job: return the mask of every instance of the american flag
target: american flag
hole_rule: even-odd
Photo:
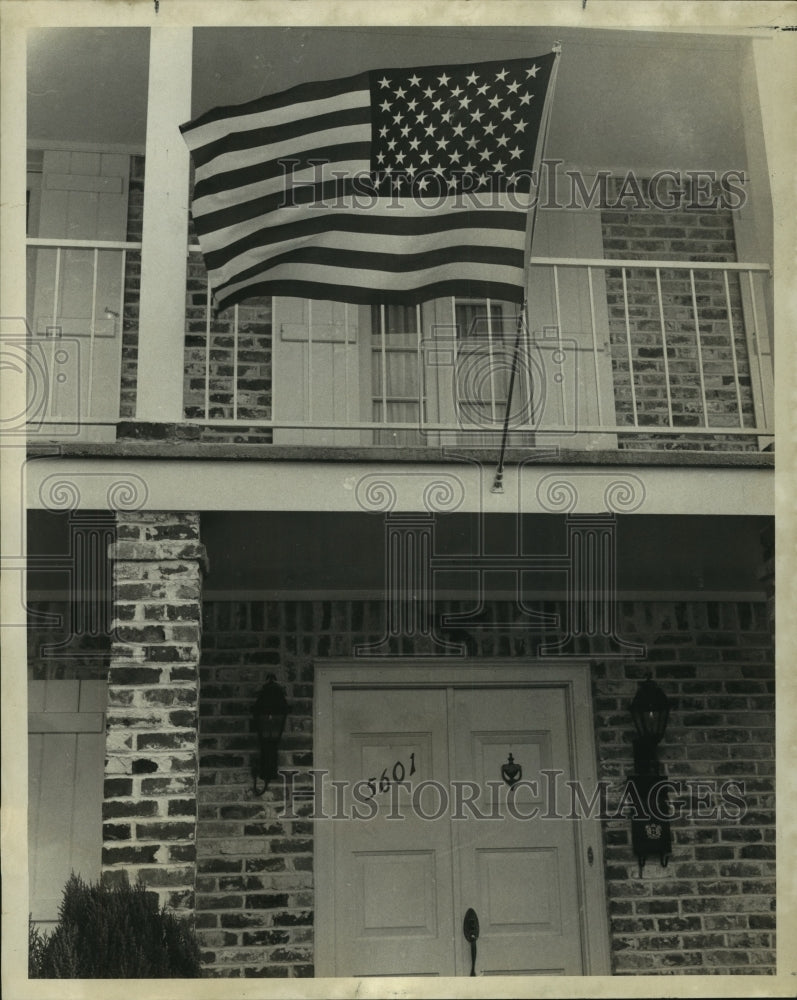
[[[549,107],[550,84],[556,54],[534,58],[445,66],[375,70],[337,80],[304,84],[242,105],[215,108],[181,127],[195,167],[192,213],[217,309],[257,296],[278,295],[363,303],[414,303],[449,295],[522,301],[525,281],[526,228]]]

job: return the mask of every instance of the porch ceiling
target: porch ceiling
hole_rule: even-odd
[[[359,513],[221,511],[201,514],[201,535],[208,552],[210,571],[205,581],[206,598],[226,599],[251,594],[294,597],[336,593],[380,598],[384,587],[384,517]],[[617,591],[637,596],[658,592],[703,595],[734,592],[739,600],[761,592],[759,573],[763,558],[760,536],[768,519],[757,517],[619,516],[616,527]],[[524,555],[548,558],[567,551],[567,524],[564,516],[538,515],[498,515],[481,522],[477,515],[457,513],[440,516],[435,520],[435,556],[468,558],[481,547],[492,555],[511,555],[517,551],[517,534],[522,533]],[[32,511],[28,520],[28,550],[33,562],[27,574],[30,591],[50,591],[63,585],[63,574],[44,567],[48,556],[62,560],[69,550],[70,515]],[[532,569],[523,572],[523,592],[553,593],[563,588],[562,575]],[[469,594],[474,585],[473,574],[438,570],[435,576],[435,592]],[[509,591],[515,583],[508,573],[492,572],[489,584],[494,591]]]
[[[429,26],[368,27],[355,25],[344,28],[300,27],[213,27],[194,29],[193,115],[218,105],[239,103],[310,80],[339,77],[382,66],[417,65],[508,58],[549,50],[555,39],[563,42],[563,58],[547,151],[549,157],[589,168],[746,169],[739,71],[742,40],[732,36],[551,27]],[[28,129],[31,139],[142,146],[145,140],[149,30],[141,28],[53,28],[31,31],[28,61]]]

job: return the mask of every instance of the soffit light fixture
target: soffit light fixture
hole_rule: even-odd
[[[667,865],[672,848],[667,789],[658,756],[658,747],[665,733],[670,711],[669,701],[665,692],[649,675],[640,683],[630,706],[630,713],[637,733],[633,743],[635,773],[629,779],[629,790],[633,797],[634,813],[632,817],[632,846],[639,865],[639,872],[641,877],[647,857],[658,855],[663,868]]]
[[[274,674],[269,674],[257,697],[254,708],[254,727],[258,736],[259,752],[258,760],[253,770],[254,785],[253,790],[256,796],[264,795],[270,781],[278,777],[278,751],[289,709],[285,691],[277,682]],[[264,783],[262,789],[258,790],[258,779]]]

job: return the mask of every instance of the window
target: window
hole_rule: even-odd
[[[401,445],[441,443],[441,433],[456,432],[458,442],[483,431],[493,436],[503,427],[514,350],[517,307],[512,304],[483,299],[449,298],[418,306],[373,306],[371,311],[372,419],[386,427],[375,432],[375,443]],[[389,425],[414,424],[412,431]]]

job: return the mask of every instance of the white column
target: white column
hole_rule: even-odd
[[[192,29],[188,27],[151,27],[150,48],[140,305],[136,418],[145,421],[175,422],[182,419],[189,176],[189,153],[179,129],[191,116]]]
[[[777,294],[793,287],[793,214],[788,207],[794,205],[793,178],[793,162],[794,102],[792,98],[794,43],[788,32],[772,31],[767,37],[751,39],[749,56],[742,68],[742,113],[746,139],[747,167],[749,179],[748,204],[736,214],[737,244],[741,260],[777,261],[779,275]],[[767,324],[774,365],[776,297],[775,281],[764,279],[763,283]]]
[[[738,259],[756,261],[772,261],[773,217],[771,175],[775,152],[773,146],[776,122],[773,116],[770,63],[777,65],[775,38],[752,39],[740,67],[741,110],[745,141],[747,201],[736,214]]]

